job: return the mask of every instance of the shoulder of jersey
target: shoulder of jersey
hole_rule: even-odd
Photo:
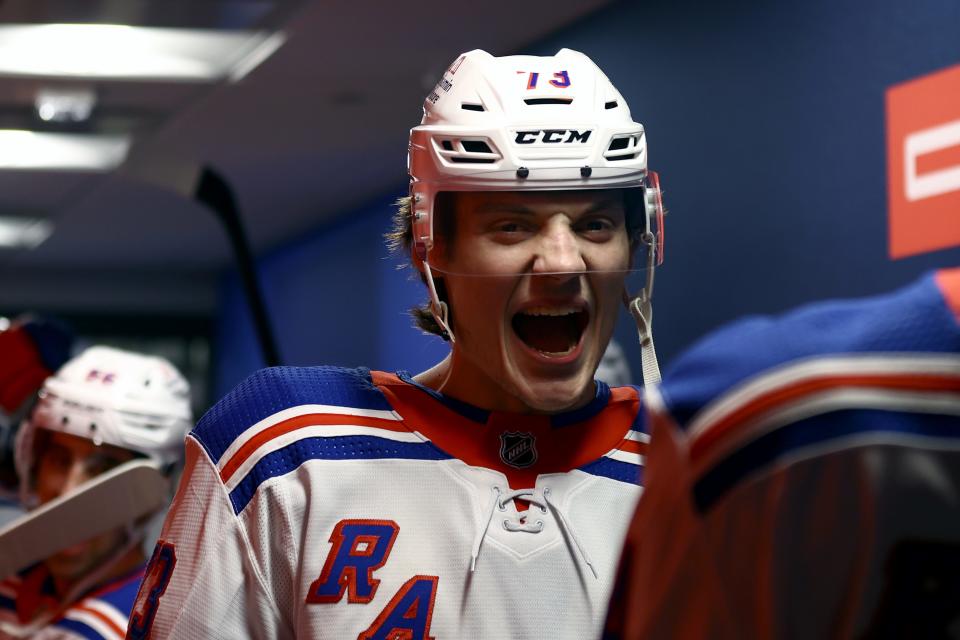
[[[409,430],[371,378],[369,370],[332,367],[278,367],[259,371],[247,379],[213,407],[190,434],[204,448],[229,495],[235,514],[243,511],[266,480],[287,475],[308,461],[369,460],[388,459],[439,460],[450,458],[421,435]]]
[[[731,324],[707,336],[685,352],[665,374],[659,390],[664,403],[678,425],[683,429],[701,409],[729,391],[762,373],[818,358],[841,357],[861,358],[876,354],[955,354],[960,352],[960,334],[956,317],[944,299],[931,273],[911,285],[888,294],[866,298],[813,303],[777,317],[752,317]]]
[[[273,367],[260,370],[249,376],[210,409],[201,419],[191,433],[203,446],[214,462],[218,461],[234,441],[253,426],[300,407],[312,407],[392,413],[392,408],[382,393],[372,382],[369,371],[365,369],[351,369],[329,366],[311,367]]]

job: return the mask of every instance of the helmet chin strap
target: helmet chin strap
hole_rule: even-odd
[[[644,385],[651,385],[661,382],[661,377],[652,334],[652,298],[655,268],[655,254],[651,249],[648,253],[646,276],[646,283],[637,296],[631,299],[628,293],[624,289],[624,299],[636,323],[641,351],[641,364]]]
[[[428,286],[430,297],[430,310],[433,317],[442,330],[442,337],[452,344],[456,343],[452,329],[449,325],[449,310],[447,304],[439,299],[428,259],[424,258],[423,263],[426,280]]]

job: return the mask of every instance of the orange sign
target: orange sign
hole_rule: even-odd
[[[886,98],[889,208],[889,252],[892,259],[960,245],[960,65],[953,67],[888,88]]]

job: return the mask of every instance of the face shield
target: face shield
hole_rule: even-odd
[[[657,174],[652,172],[642,180],[642,186],[599,190],[538,191],[509,192],[489,191],[439,192],[434,194],[433,225],[429,229],[422,223],[414,227],[415,238],[422,240],[421,257],[436,316],[444,323],[451,322],[444,287],[453,278],[479,291],[526,280],[533,290],[554,292],[562,302],[562,291],[572,292],[569,286],[559,284],[581,279],[594,296],[615,297],[626,306],[639,297],[650,298],[655,267],[664,261],[664,215]],[[454,335],[448,323],[448,338]]]

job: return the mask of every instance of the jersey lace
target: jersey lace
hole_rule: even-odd
[[[599,579],[599,575],[570,522],[559,507],[551,500],[549,487],[538,489],[531,488],[506,491],[495,485],[491,491],[491,498],[486,513],[486,518],[482,520],[475,536],[472,548],[471,571],[475,570],[480,550],[495,514],[499,511],[505,514],[502,520],[502,525],[506,531],[538,534],[544,530],[545,525],[543,519],[536,519],[536,513],[531,517],[530,511],[534,506],[543,514],[552,513],[561,530],[562,535],[575,559],[579,562],[587,565],[595,579]],[[513,499],[522,499],[530,504],[530,508],[517,514],[514,519],[506,515],[506,504]]]

